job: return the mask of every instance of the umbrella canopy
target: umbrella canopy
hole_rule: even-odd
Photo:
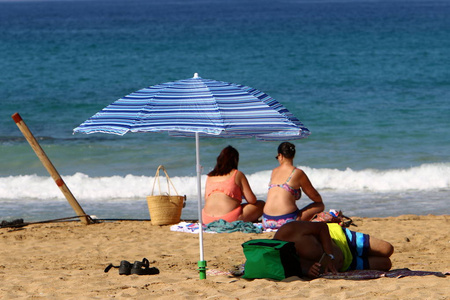
[[[139,90],[112,103],[74,129],[74,133],[106,133],[122,135],[128,132],[157,132],[166,131],[175,136],[195,136],[196,142],[197,179],[200,252],[199,270],[201,279],[206,278],[206,261],[204,261],[201,211],[202,207],[201,184],[201,172],[199,150],[199,136],[224,137],[253,137],[263,140],[285,140],[305,138],[310,134],[309,130],[291,113],[281,104],[266,94],[260,91],[247,86],[208,79],[201,78],[196,73],[193,78],[160,84]]]
[[[278,140],[297,139],[306,137],[310,134],[309,130],[282,105],[266,94],[250,87],[226,82],[199,78],[196,73],[193,78],[160,84],[139,90],[114,102],[74,129],[74,132],[90,133],[101,132],[122,135],[128,132],[143,132],[166,131],[175,136],[189,136],[197,132],[200,136],[207,135],[227,138],[232,137],[246,137],[253,136],[259,139],[268,140]]]

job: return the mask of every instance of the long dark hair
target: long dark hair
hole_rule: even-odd
[[[217,158],[217,162],[214,168],[211,172],[208,173],[208,176],[218,176],[225,175],[231,172],[231,170],[239,168],[238,167],[239,157],[239,153],[236,149],[229,145],[223,149]]]
[[[295,149],[295,145],[289,142],[284,142],[280,144],[278,148],[278,153],[289,159],[293,159],[295,155],[296,151]]]

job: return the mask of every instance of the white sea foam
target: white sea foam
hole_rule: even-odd
[[[416,191],[431,191],[448,190],[450,186],[450,163],[439,163],[435,164],[427,164],[406,169],[379,170],[369,169],[356,171],[349,168],[344,170],[330,169],[317,169],[306,167],[301,167],[306,173],[315,187],[320,191],[329,191],[346,193],[353,192],[378,192],[382,193]],[[143,198],[151,194],[154,181],[154,177],[129,175],[125,176],[93,177],[80,173],[69,176],[63,176],[64,181],[77,199],[83,199],[93,201],[110,201],[128,199]],[[56,185],[51,177],[32,175],[0,177],[0,199],[64,199],[63,195]],[[187,195],[188,199],[195,200],[197,193],[196,177],[179,177],[170,177],[179,195]],[[270,174],[269,170],[246,175],[256,195],[263,198],[266,193]],[[160,185],[156,184],[154,194],[168,193],[165,177],[160,177]],[[207,175],[202,175],[202,189]]]

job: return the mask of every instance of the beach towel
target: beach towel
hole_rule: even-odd
[[[397,269],[389,271],[367,270],[356,270],[344,272],[340,272],[335,275],[331,273],[325,273],[319,278],[332,279],[364,280],[375,279],[384,277],[391,278],[402,278],[410,276],[430,276],[445,277],[450,275],[449,271],[444,272],[422,271],[417,271],[411,270],[407,268]],[[208,270],[209,275],[214,276],[223,275],[236,277],[243,276],[245,268],[244,264],[233,266],[233,269],[226,271],[215,269]]]
[[[425,276],[432,275],[440,277],[444,277],[449,274],[448,272],[444,273],[440,272],[422,271],[414,271],[407,268],[397,269],[385,272],[384,271],[370,270],[357,270],[339,273],[335,275],[331,273],[322,274],[322,278],[333,279],[350,279],[354,280],[365,279],[374,279],[383,277],[394,278],[401,278],[409,276]]]
[[[219,233],[244,232],[245,233],[262,233],[262,228],[254,225],[252,222],[237,221],[229,222],[221,219],[210,223],[206,225],[206,231],[211,231]]]
[[[170,226],[170,230],[173,231],[182,232],[199,234],[199,224],[197,223],[186,222],[182,221],[182,222]],[[203,229],[205,232],[205,228],[203,225]]]
[[[203,231],[207,233],[227,233],[236,232],[253,233],[272,232],[277,231],[270,229],[264,229],[261,223],[257,223],[245,222],[241,221],[227,222],[223,220],[218,220],[203,226]],[[173,231],[199,234],[199,227],[198,223],[181,222],[171,226],[169,230]]]

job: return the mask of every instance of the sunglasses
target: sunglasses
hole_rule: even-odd
[[[278,160],[279,154],[276,156],[275,155],[275,159]]]

